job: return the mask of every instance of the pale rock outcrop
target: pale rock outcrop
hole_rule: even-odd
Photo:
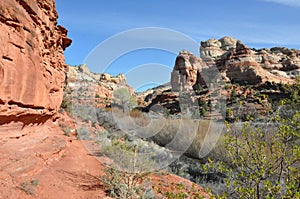
[[[230,50],[235,48],[238,41],[237,39],[230,37],[226,36],[224,37],[219,40],[221,43],[221,48],[226,51]]]
[[[206,58],[208,57],[213,58],[217,58],[221,56],[228,51],[236,48],[236,43],[237,45],[238,40],[231,37],[226,36],[218,40],[214,39],[210,39],[206,41],[202,41],[200,47],[200,57],[202,58]]]
[[[106,73],[102,73],[100,76],[99,81],[104,82],[111,82],[115,84],[119,84],[124,85],[126,84],[126,79],[124,75],[125,74],[120,74],[116,76],[113,76]]]
[[[56,113],[60,106],[63,96],[63,86],[65,75],[65,68],[63,51],[71,44],[71,40],[67,38],[67,30],[61,26],[57,26],[57,21],[58,15],[56,11],[54,0],[10,0],[8,1],[0,1],[0,89],[0,124],[10,123],[14,121],[26,124],[42,122]]]
[[[115,76],[110,75],[106,73],[97,73],[91,72],[85,64],[77,66],[68,66],[68,70],[66,80],[65,91],[65,95],[70,95],[64,97],[69,98],[73,101],[81,98],[80,103],[87,103],[91,105],[93,104],[98,107],[105,107],[110,105],[113,95],[114,91],[124,87],[128,89],[131,94],[134,94],[134,89],[127,85],[125,76],[122,74]],[[85,102],[81,99],[86,99]]]
[[[221,56],[225,51],[220,47],[222,47],[222,43],[219,41],[215,39],[209,39],[209,40],[202,42],[201,43],[201,47],[200,52],[201,58],[210,57],[215,58]]]

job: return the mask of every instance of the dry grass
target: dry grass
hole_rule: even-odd
[[[201,158],[205,156],[211,152],[214,148],[218,142],[218,140],[222,133],[223,129],[223,124],[209,120],[202,120],[180,119],[167,119],[164,121],[155,121],[151,128],[147,131],[153,132],[157,132],[153,137],[154,141],[163,146],[171,150],[175,151],[184,152],[189,155],[194,157]]]
[[[132,109],[134,110],[131,110],[129,115],[134,118],[140,118],[144,115],[143,114],[140,110],[136,109]]]

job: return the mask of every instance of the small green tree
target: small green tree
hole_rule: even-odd
[[[114,163],[105,169],[105,175],[102,176],[102,182],[106,191],[111,197],[123,199],[127,198],[134,199],[138,198],[142,198],[141,195],[145,193],[145,192],[148,187],[148,177],[151,173],[151,171],[154,161],[150,158],[142,156],[139,152],[140,147],[120,138],[116,138],[112,140],[111,145],[103,146],[101,148],[103,153],[108,157],[113,160]]]
[[[199,84],[195,84],[193,87],[194,90],[196,95],[200,95],[203,90],[203,86],[202,88],[201,84],[197,83]]]
[[[227,132],[224,138],[224,143],[226,154],[223,161],[215,162],[212,161],[208,164],[204,165],[204,172],[220,172],[224,174],[227,188],[222,198],[254,198],[258,199],[265,198],[300,198],[300,125],[299,100],[299,84],[289,87],[291,95],[290,99],[282,100],[281,105],[268,122],[264,123],[257,127],[257,123],[253,121],[241,123],[239,120],[234,123],[226,123],[227,127]]]
[[[231,100],[236,100],[237,96],[237,93],[236,88],[233,88],[231,94]]]
[[[300,196],[299,187],[300,180],[299,165],[300,156],[299,143],[299,132],[297,132],[293,123],[297,122],[300,123],[299,113],[296,113],[292,119],[288,120],[280,118],[280,115],[272,119],[279,124],[278,128],[276,132],[271,132],[267,134],[259,128],[254,128],[249,125],[251,123],[245,123],[241,131],[235,129],[231,126],[228,127],[230,134],[227,134],[225,141],[228,158],[231,162],[227,171],[227,184],[232,194],[242,198],[288,198],[286,197],[295,198]]]
[[[121,88],[119,89],[114,91],[113,94],[113,99],[115,104],[121,107],[122,107],[123,113],[131,110],[137,106],[137,103],[135,99],[126,88]]]

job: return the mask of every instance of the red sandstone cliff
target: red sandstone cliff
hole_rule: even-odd
[[[63,84],[65,77],[65,68],[63,51],[71,44],[71,40],[67,38],[67,30],[63,27],[57,25],[57,21],[58,15],[55,8],[55,4],[53,0],[12,0],[6,1],[2,0],[0,3],[0,96],[0,125],[12,122],[20,122],[24,125],[32,123],[40,123],[45,121],[53,115],[54,115],[60,106],[63,96]]]

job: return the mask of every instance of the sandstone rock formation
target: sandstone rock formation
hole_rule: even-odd
[[[0,66],[0,124],[5,124],[13,121],[22,123],[25,125],[31,123],[39,123],[54,115],[60,106],[63,96],[63,84],[65,76],[65,68],[63,52],[71,43],[71,40],[67,38],[67,30],[61,26],[57,26],[57,21],[58,15],[55,8],[55,4],[53,0],[11,0],[7,1],[0,1]]]
[[[212,50],[216,52],[205,53],[210,49],[206,47],[205,42],[202,42],[200,49],[201,59],[209,58],[213,59],[216,65],[222,74],[225,80],[239,83],[250,84],[257,84],[267,82],[265,81],[280,83],[278,82],[291,83],[293,78],[298,75],[299,63],[299,51],[294,49],[289,49],[281,47],[276,47],[269,49],[251,49],[240,41],[230,37],[225,37],[218,40],[221,44],[218,48]],[[212,56],[209,54],[215,54],[221,51],[223,52],[217,56]],[[279,70],[281,72],[275,72]]]
[[[85,64],[77,66],[68,66],[68,70],[66,79],[66,83],[65,94],[70,95],[69,97],[65,96],[71,100],[81,99],[92,100],[96,107],[105,107],[110,105],[113,95],[113,91],[124,87],[128,89],[130,93],[134,93],[134,89],[126,84],[126,79],[124,75],[120,74],[117,76],[113,76],[106,73],[95,73],[91,72]]]
[[[281,47],[276,47],[269,49],[251,49],[238,40],[230,37],[224,37],[218,40],[214,39],[210,39],[201,43],[200,50],[200,59],[188,51],[181,51],[177,57],[176,60],[171,77],[172,90],[177,90],[190,89],[197,84],[204,86],[211,77],[205,77],[212,73],[208,70],[215,66],[219,71],[225,82],[232,82],[244,84],[250,84],[254,85],[263,83],[267,81],[278,83],[291,83],[295,77],[300,75],[300,51],[298,50]]]
[[[203,68],[207,68],[205,63],[202,60],[191,53],[185,50],[184,50],[179,53],[179,54],[176,59],[175,65],[172,72],[171,77],[171,81],[172,89],[175,91],[182,90],[184,89],[191,90],[194,85],[200,81],[199,75],[201,72]]]
[[[223,55],[225,52],[236,48],[237,40],[233,38],[229,37],[224,37],[219,40],[214,39],[210,39],[206,41],[202,41],[201,44],[200,53],[200,57],[203,58],[209,57],[216,58]]]

